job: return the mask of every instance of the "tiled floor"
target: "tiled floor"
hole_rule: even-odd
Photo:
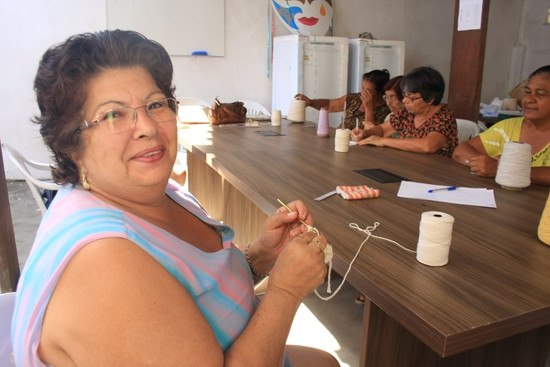
[[[302,304],[297,314],[288,340],[288,344],[306,345],[326,350],[334,354],[340,362],[342,367],[354,367],[359,365],[359,350],[361,338],[362,308],[354,303],[354,299],[358,294],[347,282],[338,294],[330,301],[323,301],[314,294],[309,295]],[[40,213],[25,182],[21,181],[8,182],[8,187],[12,217],[21,267],[27,258],[33,239],[41,219]],[[342,279],[339,277],[332,280],[332,289],[336,290]],[[323,286],[318,289],[321,294],[327,286]]]

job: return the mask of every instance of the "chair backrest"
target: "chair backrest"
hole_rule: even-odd
[[[61,186],[50,180],[44,180],[34,177],[29,168],[36,170],[51,172],[51,168],[49,164],[36,162],[28,159],[15,149],[6,143],[2,143],[2,148],[4,153],[24,176],[25,180],[29,187],[33,196],[43,215],[46,211],[46,207],[43,199],[41,190],[58,190]]]
[[[458,142],[459,144],[476,136],[479,135],[479,128],[478,124],[472,121],[463,119],[456,119],[458,132]]]
[[[13,350],[11,340],[11,332],[12,318],[15,302],[15,292],[6,293],[0,294],[0,366],[15,366],[13,358]]]
[[[261,104],[258,102],[250,100],[239,100],[244,103],[244,105],[247,110],[247,114],[248,116],[261,115],[269,116],[271,115],[269,110]]]
[[[197,106],[210,107],[211,105],[207,102],[202,99],[193,97],[185,97],[181,98],[178,98],[178,105],[181,106],[193,106],[193,105]]]

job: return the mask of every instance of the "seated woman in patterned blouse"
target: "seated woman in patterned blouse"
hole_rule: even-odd
[[[430,67],[420,67],[413,70],[404,76],[401,85],[404,108],[396,113],[386,122],[368,129],[352,129],[352,140],[357,141],[359,145],[366,145],[385,146],[408,151],[426,153],[437,153],[450,158],[457,144],[457,128],[454,114],[447,105],[441,103],[445,87],[444,79],[438,71]],[[396,133],[397,139],[392,137]]]
[[[387,115],[391,112],[383,98],[384,94],[384,86],[388,81],[390,76],[388,70],[373,70],[363,75],[362,88],[361,93],[351,93],[335,99],[311,99],[302,94],[298,94],[294,97],[306,101],[306,107],[311,107],[320,110],[324,108],[328,109],[328,113],[345,111],[344,128],[352,129],[356,127],[356,119],[359,123],[359,126],[365,128],[383,123]]]

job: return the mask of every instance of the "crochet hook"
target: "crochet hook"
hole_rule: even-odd
[[[298,217],[297,220],[307,228],[308,230],[309,231],[317,233],[317,235],[319,235],[319,231],[314,227],[308,224],[303,220]],[[277,199],[278,202],[290,212],[292,212],[292,209],[285,204],[281,199]]]

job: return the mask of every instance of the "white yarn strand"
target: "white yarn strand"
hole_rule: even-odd
[[[531,147],[528,143],[516,142],[505,142],[504,144],[503,151],[499,161],[499,163],[495,180],[501,187],[507,189],[518,190],[530,186],[531,161],[532,159]]]
[[[356,253],[350,262],[347,270],[344,275],[341,283],[333,293],[331,288],[332,252],[332,246],[328,245],[325,251],[325,261],[329,266],[327,284],[327,292],[330,296],[323,296],[318,293],[317,289],[314,291],[318,298],[325,301],[329,301],[337,295],[343,286],[350,272],[355,261],[359,255],[364,245],[371,237],[389,242],[410,253],[415,253],[418,261],[424,264],[432,266],[441,266],[447,264],[451,242],[454,219],[451,215],[445,213],[434,211],[431,211],[422,213],[419,232],[419,237],[416,251],[408,248],[391,239],[384,237],[373,235],[372,232],[381,224],[375,221],[373,225],[362,229],[355,223],[350,223],[349,227],[365,233],[366,237],[361,243]]]
[[[364,229],[360,228],[356,223],[350,223],[349,227],[363,232],[367,235],[360,245],[356,253],[350,262],[347,270],[343,277],[342,281],[335,291],[332,294],[331,284],[331,278],[330,276],[332,268],[332,246],[328,245],[325,251],[325,262],[329,264],[327,284],[327,293],[331,294],[330,296],[323,296],[319,294],[317,290],[314,291],[318,298],[325,301],[329,301],[337,295],[343,286],[346,280],[348,275],[352,268],[353,264],[357,258],[361,251],[365,243],[372,237],[390,242],[411,253],[416,253],[416,251],[407,248],[401,245],[397,242],[387,238],[379,236],[373,235],[372,233],[380,224],[379,222],[375,222],[372,226],[369,226]],[[327,256],[327,249],[330,253],[330,256]]]

